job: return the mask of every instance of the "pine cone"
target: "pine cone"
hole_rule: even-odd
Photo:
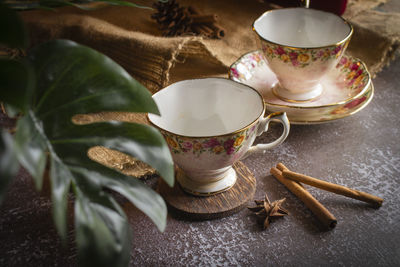
[[[159,24],[164,36],[171,36],[182,35],[186,30],[186,29],[190,23],[190,20],[186,14],[184,8],[180,7],[175,1],[176,0],[172,0],[167,2],[157,2],[152,5],[157,11],[156,13],[152,14],[152,18],[156,20],[158,24]]]
[[[207,37],[218,38],[224,36],[224,31],[215,24],[217,15],[201,15],[200,12],[192,7],[180,7],[178,3],[174,0],[171,0],[166,2],[162,2],[158,1],[153,4],[153,7],[157,10],[156,13],[152,14],[151,18],[157,21],[164,36],[196,35],[202,35]]]

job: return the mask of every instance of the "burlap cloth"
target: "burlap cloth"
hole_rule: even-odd
[[[51,39],[60,38],[69,39],[91,47],[107,55],[116,61],[153,93],[171,83],[179,80],[198,77],[215,76],[226,77],[229,66],[244,53],[257,49],[255,35],[251,29],[252,22],[266,10],[274,7],[256,0],[249,1],[239,0],[205,0],[201,1],[179,0],[182,6],[194,5],[205,14],[218,14],[219,23],[225,30],[226,36],[220,40],[206,39],[194,36],[168,38],[162,37],[156,23],[150,19],[151,10],[126,7],[108,6],[92,11],[83,11],[72,7],[62,8],[55,11],[26,11],[21,14],[29,29],[32,44],[37,44]],[[376,7],[387,0],[350,0],[344,15],[354,26],[354,34],[347,53],[359,58],[364,61],[373,75],[379,72],[395,55],[400,42],[400,13],[376,11]],[[145,164],[123,154],[100,147],[96,147],[89,152],[90,157],[106,165],[117,169],[128,175],[142,177],[154,174],[154,170]],[[86,123],[111,119],[132,122],[146,122],[143,115],[114,112],[79,116],[75,120]],[[151,7],[152,1],[134,1]]]

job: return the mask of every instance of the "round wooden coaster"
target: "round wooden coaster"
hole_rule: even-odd
[[[159,181],[157,190],[164,198],[172,214],[182,219],[197,220],[205,220],[226,217],[242,209],[249,201],[253,199],[256,187],[256,179],[247,167],[240,161],[232,165],[238,175],[235,185],[230,189],[224,192],[214,195],[205,197],[203,196],[195,196],[184,192],[180,185],[176,182],[173,188],[169,187],[161,178]]]

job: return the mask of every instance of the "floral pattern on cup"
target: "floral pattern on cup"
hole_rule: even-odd
[[[360,61],[354,58],[344,56],[340,60],[336,67],[341,70],[339,71],[344,75],[344,79],[346,82],[346,87],[350,88],[352,91],[359,92],[365,87],[370,79],[369,75],[364,67]]]
[[[366,92],[360,97],[353,100],[347,103],[336,108],[332,111],[329,113],[333,115],[344,114],[349,113],[349,112],[358,108],[366,101],[371,97],[372,91],[373,90],[369,90]]]
[[[266,62],[264,56],[260,53],[250,53],[246,58],[245,56],[241,62],[240,63],[240,67],[238,64],[232,65],[229,72],[230,76],[234,78],[234,80],[240,80],[248,78],[245,76],[250,76],[252,75],[251,71],[253,71],[256,67],[261,65],[266,64]]]
[[[297,48],[292,48],[269,43],[267,42],[262,42],[262,50],[264,53],[264,55],[270,59],[277,59],[283,62],[290,64],[295,67],[303,68],[309,65],[313,62],[318,60],[323,62],[331,59],[335,59],[340,57],[347,46],[347,42],[336,46],[331,46],[324,48],[307,49]]]
[[[237,153],[243,145],[246,140],[250,137],[250,134],[254,132],[256,125],[253,125],[252,127],[233,135],[223,136],[219,137],[199,138],[194,139],[182,137],[171,134],[164,132],[163,134],[170,149],[172,153],[176,154],[187,153],[192,153],[198,155],[205,153],[218,154],[222,154],[231,155]]]

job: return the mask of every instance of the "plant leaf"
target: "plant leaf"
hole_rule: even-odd
[[[117,173],[98,164],[87,159],[86,153],[92,146],[100,145],[124,152],[150,164],[157,165],[160,172],[165,177],[173,177],[173,169],[169,167],[169,163],[158,158],[170,158],[170,154],[165,142],[160,133],[153,128],[145,125],[131,123],[117,122],[104,122],[102,123],[95,123],[88,125],[76,126],[68,130],[68,139],[56,139],[51,141],[52,148],[59,157],[63,158],[64,163],[70,166],[81,166],[91,171],[89,172],[79,171],[90,179],[91,176],[96,178],[102,185],[120,193],[126,197],[153,220],[162,232],[165,227],[166,208],[165,204],[159,196],[136,180]],[[172,185],[174,181],[165,179],[167,183]]]
[[[97,185],[92,183],[84,178],[76,175],[77,186],[75,188],[76,195],[75,212],[76,239],[78,246],[78,258],[81,266],[128,266],[130,253],[131,241],[131,232],[126,218],[122,211],[110,195],[103,192]]]
[[[52,189],[51,194],[53,203],[52,207],[53,215],[53,219],[55,223],[57,229],[61,237],[64,242],[66,241],[67,225],[67,215],[66,217],[67,210],[68,198],[68,194],[70,187],[71,182],[72,174],[65,164],[63,164],[58,158],[52,157],[50,158],[51,164],[50,173]]]
[[[40,123],[31,111],[23,117],[17,122],[16,143],[15,149],[17,153],[17,157],[22,166],[26,168],[29,173],[31,174],[35,181],[36,188],[41,189],[43,181],[43,176],[47,158],[46,155],[46,151],[47,147],[45,138],[46,138]]]
[[[66,236],[66,216],[69,190],[71,185],[76,195],[75,210],[75,221],[79,260],[84,265],[92,265],[95,260],[97,265],[114,266],[125,266],[129,259],[129,248],[130,240],[128,223],[120,207],[103,188],[108,188],[120,193],[150,217],[160,230],[165,230],[167,211],[165,203],[159,195],[134,178],[126,176],[90,160],[86,155],[90,147],[100,145],[121,151],[140,159],[157,169],[162,176],[171,185],[174,179],[172,158],[165,141],[159,132],[150,126],[119,122],[107,122],[84,125],[77,125],[72,122],[73,115],[105,111],[149,112],[158,114],[158,108],[146,88],[132,78],[117,64],[105,56],[89,48],[70,41],[58,40],[46,43],[31,50],[28,55],[29,62],[35,71],[36,83],[30,98],[28,113],[17,123],[16,149],[19,161],[34,177],[38,188],[40,188],[47,157],[50,161],[50,179],[52,184],[53,216],[58,231],[64,240]]]
[[[79,173],[87,179],[89,180],[96,176],[96,181],[102,186],[113,190],[124,196],[151,219],[155,222],[160,231],[164,231],[166,226],[165,219],[167,215],[167,211],[165,203],[161,197],[153,190],[136,179],[133,179],[106,167],[95,162],[85,159],[80,164],[80,168],[75,168],[74,171]]]
[[[113,121],[113,122],[94,123],[89,125],[85,125],[70,127],[64,132],[67,136],[66,140],[60,137],[52,140],[52,145],[58,154],[67,160],[71,159],[68,163],[77,164],[76,160],[80,161],[86,158],[86,153],[91,147],[99,145],[126,153],[141,160],[142,161],[151,165],[155,168],[169,185],[173,186],[173,169],[171,166],[172,158],[163,138],[161,134],[152,127],[139,124]],[[82,155],[80,158],[74,155]],[[69,154],[73,151],[73,155]]]
[[[6,103],[7,102],[3,102],[4,107],[5,111],[5,113],[9,118],[13,118],[16,119],[18,115],[19,113],[20,115],[20,110],[14,106]]]
[[[121,67],[109,58],[94,50],[67,40],[58,40],[45,43],[31,50],[28,56],[36,72],[37,78],[37,89],[33,97],[33,104],[35,112],[44,120],[52,125],[55,119],[62,119],[54,125],[62,128],[70,123],[71,117],[76,114],[91,113],[105,111],[149,112],[159,114],[158,109],[148,90],[133,78]]]
[[[0,205],[2,201],[8,185],[17,173],[19,166],[15,154],[13,147],[13,140],[10,134],[4,130],[0,128]]]
[[[54,139],[68,139],[70,135],[84,135],[88,128],[89,135],[98,134],[105,134],[105,129],[96,129],[84,126],[77,126],[70,121],[73,115],[105,111],[149,112],[159,114],[158,109],[148,90],[132,78],[118,65],[108,58],[93,50],[70,41],[52,41],[32,50],[29,56],[35,69],[40,70],[37,74],[37,92],[32,96],[35,113],[43,123],[45,132]],[[133,138],[137,142],[142,140],[141,145],[151,146],[151,150],[147,150],[147,156],[143,150],[135,153],[121,142],[113,141],[120,147],[115,147],[144,161],[158,170],[163,178],[172,186],[173,172],[172,159],[163,139],[159,134],[147,126],[138,126],[123,124],[126,129],[118,129],[117,123],[112,129],[108,129],[108,138],[120,131],[128,138]],[[94,60],[97,64],[84,64]],[[141,149],[136,144],[135,149]],[[162,159],[155,162],[155,158]],[[155,140],[152,144],[150,139]]]
[[[114,0],[101,0],[97,1],[91,1],[94,2],[103,2],[111,5],[126,6],[139,8],[146,9],[154,9],[152,8],[147,6],[141,5],[126,1]]]
[[[34,77],[31,69],[29,65],[25,62],[9,59],[0,60],[0,80],[2,81],[0,84],[0,101],[7,103],[13,107],[25,112],[27,107],[28,101],[30,98],[29,94],[32,92],[32,88],[34,81]]]
[[[16,12],[0,2],[0,43],[7,46],[11,48],[26,48],[28,43],[27,35],[22,21]]]

